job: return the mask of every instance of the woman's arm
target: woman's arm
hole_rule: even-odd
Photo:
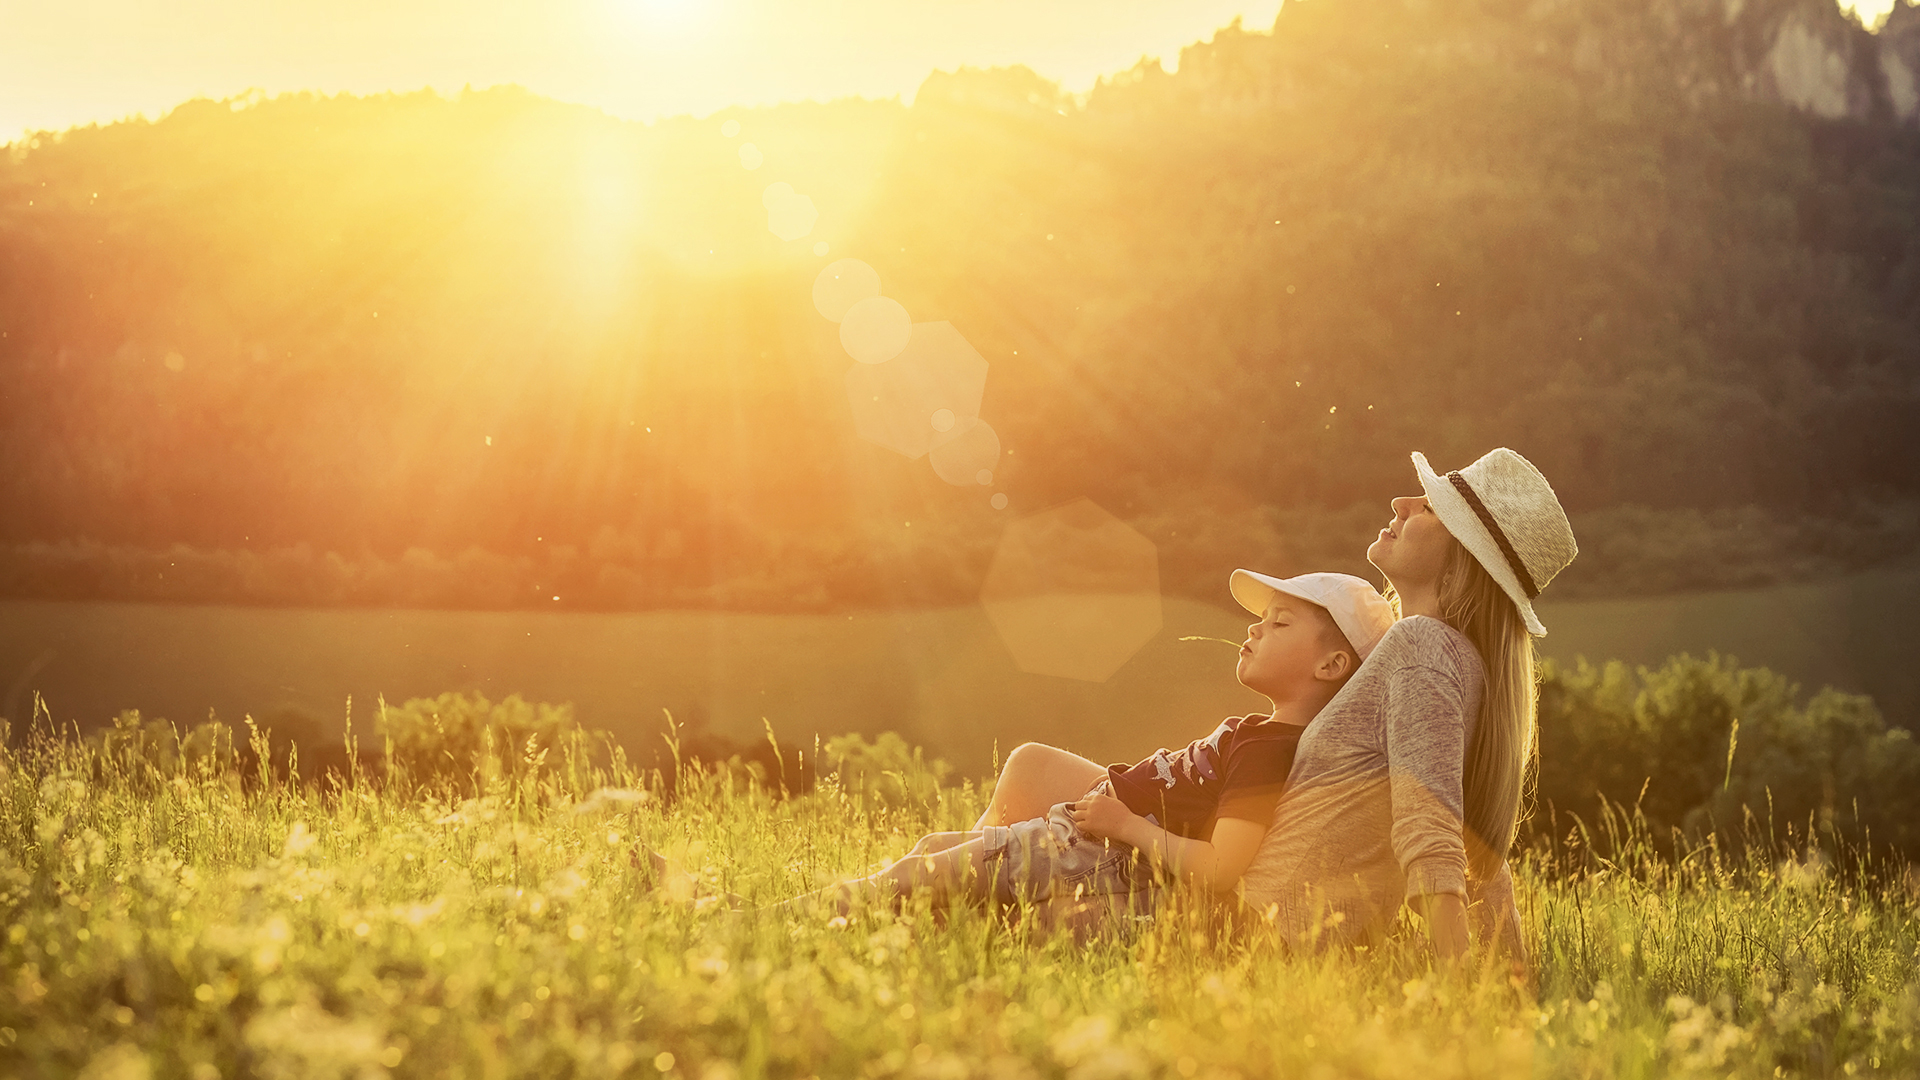
[[[1218,893],[1232,890],[1248,868],[1269,826],[1237,818],[1218,818],[1208,842],[1177,836],[1133,812],[1119,798],[1099,793],[1069,806],[1077,824],[1090,836],[1111,838],[1127,844],[1144,854],[1155,866],[1178,877],[1193,880]]]
[[[1524,978],[1530,977],[1530,956],[1521,929],[1510,863],[1503,862],[1498,872],[1485,882],[1470,882],[1468,893],[1468,918],[1474,940],[1508,960]]]
[[[1392,817],[1389,841],[1406,879],[1405,901],[1424,919],[1437,954],[1448,959],[1466,954],[1469,940],[1465,905],[1467,861],[1462,828],[1463,780],[1467,699],[1454,673],[1419,664],[1406,664],[1391,673],[1386,714],[1386,749]]]
[[[1444,961],[1456,961],[1468,955],[1470,945],[1469,928],[1464,897],[1453,893],[1419,894],[1409,898],[1408,904],[1425,920],[1436,955]]]

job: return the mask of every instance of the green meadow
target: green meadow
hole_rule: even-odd
[[[5,905],[5,987],[0,987],[0,1076],[213,1077],[522,1076],[847,1077],[1914,1075],[1920,1068],[1920,878],[1885,850],[1849,847],[1847,799],[1901,797],[1880,774],[1913,754],[1894,709],[1891,729],[1858,720],[1871,705],[1795,705],[1762,671],[1578,674],[1572,656],[1614,656],[1655,667],[1701,640],[1727,643],[1753,664],[1888,694],[1898,709],[1912,644],[1886,629],[1917,578],[1904,570],[1820,584],[1645,599],[1565,602],[1548,608],[1555,724],[1664,770],[1673,751],[1703,757],[1651,791],[1613,776],[1625,760],[1546,763],[1563,792],[1584,768],[1650,811],[1706,771],[1717,835],[1669,833],[1630,805],[1543,803],[1516,865],[1533,968],[1436,972],[1414,926],[1373,952],[1289,955],[1257,921],[1229,928],[1222,907],[1177,894],[1151,918],[1117,922],[1082,940],[1045,932],[1010,912],[867,911],[843,924],[771,913],[727,914],[710,898],[722,889],[760,905],[873,869],[929,830],[962,827],[979,814],[995,755],[1030,737],[1124,758],[1257,702],[1224,677],[1224,646],[1183,636],[1238,635],[1234,613],[1167,599],[1162,631],[1105,685],[1019,672],[978,608],[834,615],[543,615],[7,603],[0,642],[13,679],[9,749],[0,752],[0,905]],[[784,743],[782,770],[680,755],[689,731]],[[1832,790],[1805,816],[1805,792],[1779,790],[1781,819],[1755,803],[1803,757]],[[666,852],[675,869],[663,881],[634,866],[634,851]],[[320,749],[350,773],[315,781]],[[1721,699],[1747,725],[1732,732],[1710,711]],[[570,701],[567,708],[432,693]],[[1729,797],[1750,793],[1743,820],[1720,812]]]
[[[0,755],[0,888],[8,985],[0,991],[0,1072],[13,1076],[162,1077],[602,1076],[657,1077],[1343,1077],[1912,1075],[1920,1066],[1920,882],[1860,851],[1809,852],[1790,828],[1753,833],[1749,845],[1659,844],[1627,809],[1561,816],[1518,864],[1520,909],[1537,963],[1528,978],[1498,964],[1435,971],[1412,928],[1372,952],[1288,953],[1253,924],[1234,930],[1201,898],[1175,894],[1150,918],[1119,921],[1081,940],[1044,933],[1014,913],[864,910],[847,921],[721,908],[714,889],[767,903],[873,867],[929,829],[962,827],[982,809],[979,783],[940,784],[917,754],[849,739],[827,747],[818,786],[790,798],[765,770],[636,770],[611,740],[580,728],[485,726],[476,750],[431,720],[408,731],[358,729],[376,748],[372,765],[318,786],[285,783],[262,738],[238,746],[215,725],[185,732],[127,717],[87,741],[41,728]],[[636,846],[666,852],[675,869],[657,882],[634,868]]]

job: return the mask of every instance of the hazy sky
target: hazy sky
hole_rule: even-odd
[[[1250,29],[1269,29],[1281,0],[545,0],[0,0],[0,143],[31,129],[54,129],[141,114],[154,118],[193,96],[228,97],[253,89],[373,92],[518,83],[546,96],[594,105],[628,118],[709,113],[725,106],[847,96],[908,97],[933,69],[1024,64],[1076,91],[1148,54],[1175,68],[1181,46],[1204,39],[1238,15]],[[1870,26],[1893,0],[1856,0],[1852,5]]]
[[[547,0],[156,0],[0,0],[0,143],[31,129],[56,129],[142,113],[153,119],[192,96],[229,97],[252,89],[372,92],[519,83],[542,95],[599,106],[630,119],[707,112],[729,105],[859,96],[909,96],[933,69],[1024,64],[1076,91],[1151,54],[1174,68],[1180,46],[1204,39],[1239,14],[1250,29],[1270,29],[1280,0]]]

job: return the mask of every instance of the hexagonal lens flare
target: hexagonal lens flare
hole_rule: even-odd
[[[840,322],[840,340],[846,352],[862,364],[881,364],[893,359],[909,344],[913,329],[911,318],[904,307],[890,297],[878,296],[859,301],[849,308]]]
[[[1090,500],[1081,498],[1013,522],[1004,533],[982,588],[981,602],[1018,667],[1025,672],[1103,683],[1161,629],[1162,613],[1155,544]]]
[[[822,316],[833,322],[840,322],[852,306],[862,300],[879,296],[881,291],[879,275],[869,264],[857,259],[848,258],[838,260],[825,266],[817,276],[812,289],[812,297],[816,308]]]
[[[914,459],[928,453],[936,443],[977,424],[988,366],[987,361],[947,322],[912,324],[908,342],[895,358],[879,364],[855,364],[844,380],[858,435]],[[999,450],[997,436],[992,443],[996,462]],[[949,425],[944,433],[937,425],[943,422]]]
[[[991,483],[992,470],[997,466],[1001,455],[1001,446],[996,432],[986,421],[975,418],[971,422],[949,423],[949,429],[943,431],[939,426],[940,415],[936,413],[933,425],[936,432],[930,451],[930,461],[935,473],[948,483],[957,486],[973,486]]]

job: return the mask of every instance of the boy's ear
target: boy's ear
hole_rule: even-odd
[[[1314,674],[1317,680],[1331,682],[1339,682],[1343,680],[1355,670],[1356,664],[1353,656],[1343,648],[1326,654],[1316,668]]]

